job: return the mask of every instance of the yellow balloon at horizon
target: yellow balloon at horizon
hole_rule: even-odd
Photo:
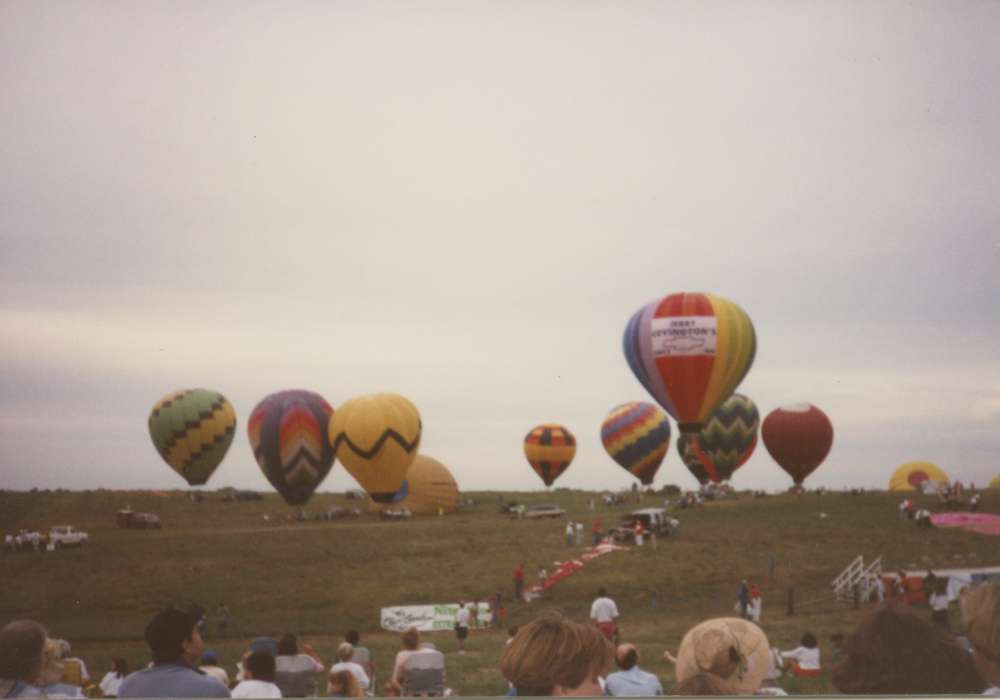
[[[390,503],[402,484],[408,470],[416,457],[422,432],[421,418],[414,404],[404,397],[394,393],[381,393],[352,398],[338,407],[329,421],[328,436],[336,457],[375,502]]]

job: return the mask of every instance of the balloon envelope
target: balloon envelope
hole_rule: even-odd
[[[682,434],[678,440],[678,452],[691,473],[703,484],[712,481],[716,483],[730,479],[735,471],[751,457],[757,444],[757,433],[760,422],[758,409],[751,399],[741,394],[733,394],[714,412],[698,434],[700,446],[715,474],[709,473],[704,463],[693,453],[690,436]]]
[[[155,404],[148,419],[148,427],[153,444],[162,458],[192,486],[204,485],[224,457],[233,439],[236,423],[235,413],[229,401],[217,391],[203,389],[190,389],[169,394]]]
[[[602,423],[601,434],[602,442],[607,452],[619,465],[646,485],[651,484],[667,452],[670,438],[670,427],[668,417],[654,405],[643,402],[630,402],[614,408]]]
[[[418,455],[408,470],[402,486],[395,496],[391,504],[381,504],[369,499],[369,510],[378,511],[387,508],[408,508],[413,514],[433,515],[439,512],[450,513],[458,507],[459,489],[452,473],[440,462],[426,455]]]
[[[1000,474],[998,476],[992,479],[988,484],[987,488],[993,488],[1000,489]]]
[[[666,296],[647,305],[635,313],[626,326],[623,343],[626,360],[640,382],[664,409],[677,421],[681,432],[698,432],[714,410],[732,393],[748,371],[755,357],[756,339],[752,322],[742,309],[728,300],[710,294],[680,293]]]
[[[525,438],[523,447],[527,459],[532,467],[546,485],[550,486],[567,468],[575,455],[576,447],[575,437],[563,426],[555,424],[543,424],[532,429]]]
[[[821,464],[828,454],[832,446],[833,436],[833,427],[825,413],[811,404],[798,404],[776,409],[767,416],[762,424],[761,435],[767,450],[775,461],[793,478],[795,484],[800,485],[805,478]]]
[[[422,432],[422,424],[416,407],[407,399],[397,394],[386,393],[369,395],[351,399],[338,408],[330,420],[328,433],[335,455],[349,472],[376,502],[389,503],[402,484],[406,473],[416,456]]]
[[[903,464],[894,471],[889,480],[889,491],[910,491],[922,489],[923,482],[932,481],[941,485],[947,485],[950,478],[938,467],[932,463],[924,461],[912,461]]]
[[[269,395],[256,406],[248,421],[248,434],[253,453],[264,475],[289,505],[304,505],[331,469],[334,459],[333,450],[326,438],[326,431],[333,409],[323,397],[313,392],[300,390],[288,390]]]

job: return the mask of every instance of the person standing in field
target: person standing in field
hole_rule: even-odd
[[[744,578],[741,582],[738,589],[737,597],[737,601],[739,613],[742,619],[748,619],[749,595],[749,587],[747,582]]]
[[[598,596],[592,603],[590,616],[604,637],[610,641],[616,640],[617,635],[617,630],[616,619],[620,614],[614,601],[608,597],[606,589],[602,587],[598,591]]]
[[[479,603],[478,599],[474,599],[471,604],[469,609],[470,613],[470,629],[479,629]]]
[[[582,522],[575,522],[575,531],[576,539],[575,543],[578,547],[583,545],[583,531],[584,527]]]
[[[761,615],[762,605],[762,598],[760,590],[756,584],[751,584],[749,591],[749,616],[752,621],[759,624]]]
[[[634,532],[636,546],[640,547],[643,546],[644,540],[644,536],[645,530],[641,521],[637,519],[634,524],[633,528]]]
[[[574,542],[575,534],[575,530],[574,525],[572,521],[568,521],[565,529],[566,543],[567,547],[572,547]]]
[[[513,572],[513,576],[515,592],[515,596],[517,599],[521,599],[523,595],[524,577],[525,573],[524,571],[524,563],[519,563]]]
[[[219,634],[223,639],[228,638],[228,632],[230,617],[231,616],[229,608],[224,602],[220,602],[217,608],[216,613],[218,620],[218,628]]]
[[[602,521],[598,518],[593,521],[592,529],[593,537],[593,546],[597,547],[596,546],[600,544],[602,537],[601,535],[602,531]]]
[[[469,609],[465,605],[464,600],[460,600],[456,616],[455,627],[456,638],[458,642],[459,650],[458,654],[465,654],[465,641],[468,635],[471,616]]]

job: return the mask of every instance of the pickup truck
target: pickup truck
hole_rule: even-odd
[[[672,536],[678,533],[680,526],[680,521],[667,515],[667,511],[662,508],[647,508],[634,511],[623,517],[619,525],[608,532],[608,537],[616,543],[634,542],[634,524],[637,520],[641,522],[646,533],[654,533],[660,536]]]
[[[56,549],[67,546],[83,546],[88,540],[88,533],[77,530],[74,526],[68,525],[58,525],[52,527],[49,532],[49,543]]]

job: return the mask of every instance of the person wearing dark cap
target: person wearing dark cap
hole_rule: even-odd
[[[152,653],[152,665],[128,676],[119,688],[119,698],[175,698],[198,697],[229,698],[231,694],[222,683],[195,667],[205,647],[198,628],[204,612],[199,608],[184,610],[173,606],[158,613],[146,627],[145,637]]]

